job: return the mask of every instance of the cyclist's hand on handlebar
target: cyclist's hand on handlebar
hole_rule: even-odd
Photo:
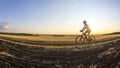
[[[83,32],[83,30],[80,30],[80,32]]]

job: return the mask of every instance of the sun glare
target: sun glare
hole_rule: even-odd
[[[100,25],[96,23],[88,23],[92,31],[92,33],[99,33]]]
[[[89,24],[90,27],[93,32],[97,31],[97,29],[98,29],[96,24]]]

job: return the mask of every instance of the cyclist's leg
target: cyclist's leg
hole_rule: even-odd
[[[90,36],[91,31],[85,31],[86,36],[87,40]]]
[[[88,31],[85,31],[84,34],[84,35],[87,40],[87,35]]]
[[[87,36],[88,38],[86,39],[90,40],[90,35],[91,31],[88,31],[88,35]]]
[[[90,35],[91,31],[88,31],[88,37],[90,37]]]
[[[85,40],[85,32],[84,33],[83,31],[82,36]]]

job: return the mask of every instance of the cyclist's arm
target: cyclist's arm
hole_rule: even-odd
[[[86,28],[85,25],[82,29],[83,32]]]

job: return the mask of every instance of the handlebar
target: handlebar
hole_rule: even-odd
[[[83,32],[83,30],[80,30],[80,32]]]

